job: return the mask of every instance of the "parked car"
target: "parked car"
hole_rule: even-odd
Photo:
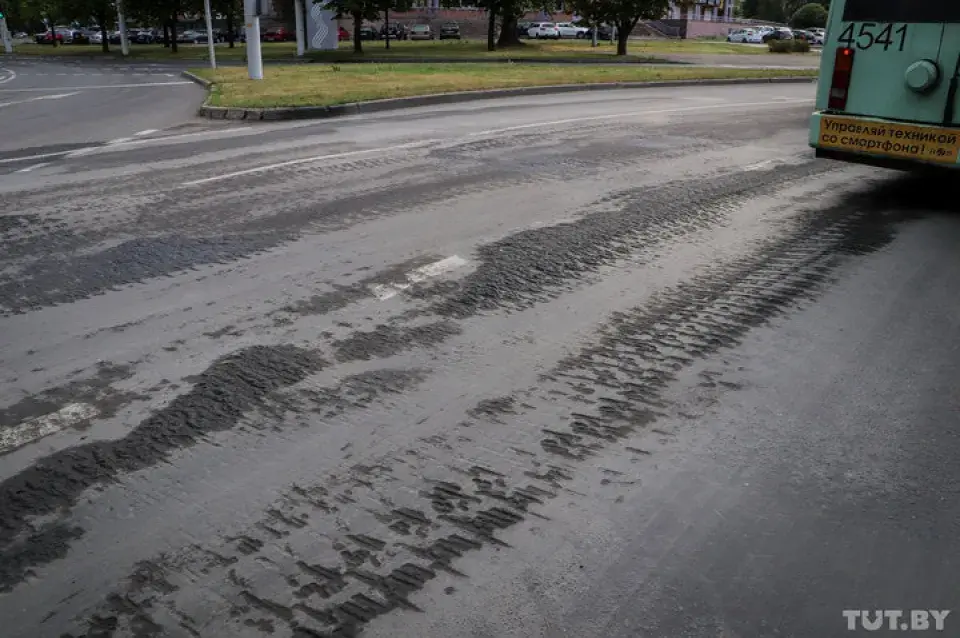
[[[529,37],[537,39],[561,39],[560,31],[555,23],[547,22],[532,24],[528,32]]]
[[[764,34],[761,39],[764,44],[772,40],[789,40],[794,39],[794,33],[790,28],[780,27],[772,30]]]
[[[374,28],[374,27],[367,25],[361,27],[360,32],[360,40],[379,40],[380,38],[379,31]]]
[[[295,40],[295,34],[283,27],[269,29],[261,35],[261,41],[266,42],[283,42]]]
[[[612,27],[604,24],[599,26],[597,29],[597,40],[614,40],[614,32]],[[591,39],[593,36],[593,28],[588,29],[586,37]]]
[[[517,34],[519,38],[525,38],[529,37],[528,32],[533,23],[526,21],[519,21],[517,24]]]
[[[560,38],[572,38],[581,39],[586,37],[590,32],[589,28],[578,26],[572,23],[566,22],[568,23],[557,23],[556,26],[560,34]]]
[[[90,44],[90,39],[89,34],[83,30],[77,29],[71,29],[69,37],[69,42],[73,44]]]
[[[736,29],[730,32],[726,38],[727,42],[736,43],[746,43],[750,42],[749,37],[756,33],[754,29],[746,28],[744,29]]]
[[[380,30],[380,38],[383,39],[404,40],[408,39],[408,34],[405,26],[401,23],[391,23],[388,27],[385,23]]]
[[[350,33],[343,27],[339,25],[338,30],[338,41],[347,41],[351,39]]]
[[[435,36],[429,25],[423,24],[417,24],[411,27],[409,37],[410,40],[434,40]]]
[[[460,25],[456,22],[447,22],[442,25],[439,32],[439,40],[450,39],[454,39],[461,40]]]
[[[91,34],[89,39],[91,44],[101,44],[103,39],[102,33],[98,31]]]
[[[64,33],[61,31],[49,31],[49,30],[44,33],[36,34],[35,39],[36,43],[41,44],[48,44],[53,42],[55,38],[58,43],[64,43]]]
[[[825,36],[825,31],[822,29],[811,29],[806,31],[810,34],[809,35],[808,40],[811,45],[817,45],[821,46],[824,44]]]

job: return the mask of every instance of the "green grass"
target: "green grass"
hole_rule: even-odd
[[[265,69],[263,81],[250,81],[245,68],[196,69],[195,73],[214,82],[208,104],[215,106],[258,108],[288,106],[321,106],[379,99],[461,91],[543,85],[733,78],[762,78],[792,76],[816,77],[816,70],[749,69],[696,67],[610,66],[530,66],[498,63],[494,64],[416,63],[417,64],[311,65],[279,65]]]
[[[486,51],[486,40],[474,39],[457,41],[393,41],[388,51],[384,41],[363,41],[364,57],[458,58],[561,58],[593,59],[615,56],[615,46],[608,42],[600,42],[596,48],[588,41],[567,40],[556,42],[523,41],[523,46],[490,52]],[[637,61],[648,61],[660,54],[682,53],[693,54],[767,54],[766,48],[722,42],[707,42],[691,40],[630,40],[627,59]],[[130,58],[142,60],[207,60],[207,45],[180,44],[176,54],[159,44],[130,46]],[[28,43],[15,46],[15,53],[23,55],[58,56],[121,57],[119,45],[111,45],[109,54],[103,54],[99,45],[65,45],[56,47]],[[295,60],[296,43],[262,43],[263,60]],[[356,59],[351,42],[342,42],[338,51],[308,51],[307,57],[314,60],[332,62]],[[245,59],[245,45],[238,43],[232,50],[225,44],[218,44],[215,50],[219,61],[240,61]]]

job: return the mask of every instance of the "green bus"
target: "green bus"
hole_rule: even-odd
[[[823,47],[815,110],[811,120],[810,143],[818,157],[906,170],[929,166],[957,168],[960,154],[960,101],[957,94],[960,81],[960,0],[833,0]]]

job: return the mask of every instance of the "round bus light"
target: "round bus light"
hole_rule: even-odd
[[[918,93],[927,93],[933,89],[939,84],[941,77],[941,72],[939,66],[933,61],[924,59],[916,62],[909,66],[905,74],[905,82],[910,89]]]

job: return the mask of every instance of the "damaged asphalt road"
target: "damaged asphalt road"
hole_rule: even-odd
[[[960,579],[960,470],[956,470],[960,318],[960,220],[943,181],[814,160],[805,144],[811,85],[637,91],[501,100],[318,123],[281,124],[166,135],[0,175],[0,614],[4,637],[47,637],[595,636],[599,638],[849,635],[844,609],[949,610]]]

